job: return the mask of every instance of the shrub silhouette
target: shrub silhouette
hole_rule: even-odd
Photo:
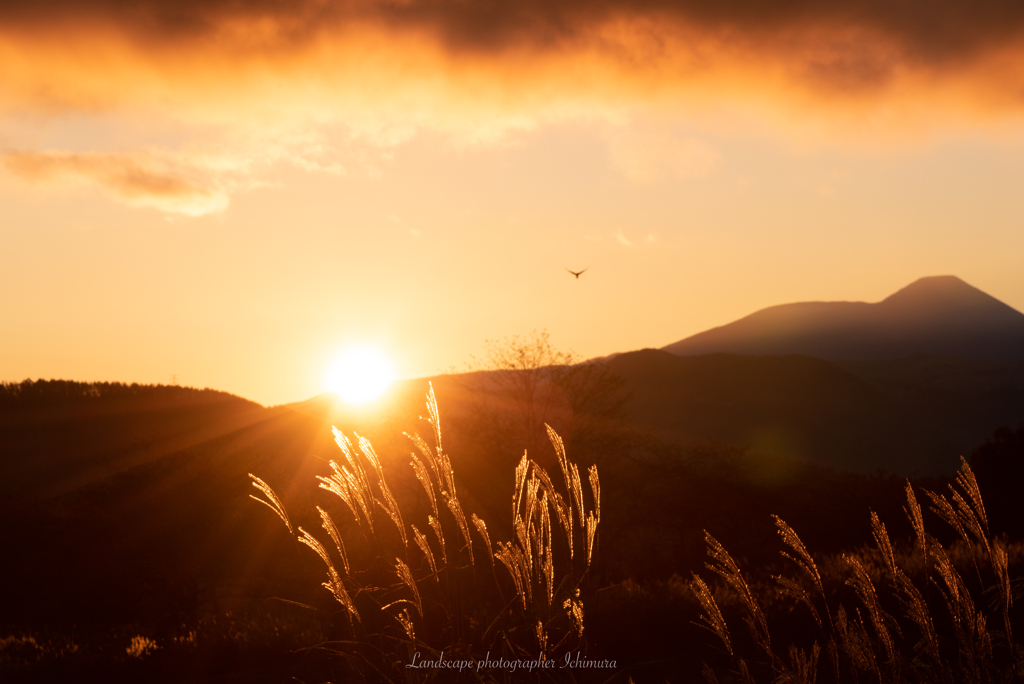
[[[1024,535],[1024,513],[1019,500],[1020,485],[1024,480],[1024,422],[1014,430],[1007,427],[998,428],[989,440],[974,450],[971,457],[971,464],[980,485],[984,489],[993,521],[998,521],[995,531],[1007,533],[1016,537]]]

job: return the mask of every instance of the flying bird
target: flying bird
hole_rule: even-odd
[[[586,271],[590,267],[587,267],[582,270],[578,272],[574,271],[570,269],[566,268],[567,271],[572,274],[578,279],[580,275]]]

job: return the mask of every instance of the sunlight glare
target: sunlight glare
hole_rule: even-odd
[[[330,365],[324,379],[326,389],[337,394],[341,399],[351,404],[364,404],[380,397],[396,378],[395,371],[387,358],[380,350],[370,347],[352,347],[339,354]]]

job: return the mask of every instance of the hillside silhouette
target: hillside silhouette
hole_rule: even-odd
[[[0,442],[4,448],[4,458],[0,460],[0,498],[49,497],[65,493],[235,430],[266,418],[269,410],[256,403],[224,392],[175,386],[113,383],[87,383],[57,380],[40,380],[0,384]]]
[[[265,597],[290,586],[301,569],[279,562],[291,542],[251,499],[250,471],[270,482],[290,510],[310,509],[329,495],[316,489],[315,476],[327,472],[329,460],[338,458],[331,425],[371,438],[387,471],[399,474],[396,495],[406,496],[418,486],[408,465],[411,444],[402,432],[425,431],[423,400],[427,379],[401,382],[392,391],[393,410],[379,413],[352,411],[324,396],[292,406],[265,408],[227,394],[185,389],[137,388],[133,405],[125,396],[35,403],[30,410],[4,408],[4,470],[19,477],[0,500],[0,512],[10,523],[0,533],[0,544],[22,561],[0,567],[0,599],[5,605],[5,619],[37,624],[128,619],[136,610],[151,611],[171,623],[189,613],[249,597]],[[580,461],[597,463],[602,470],[609,523],[604,545],[634,547],[649,535],[662,537],[660,552],[614,554],[610,574],[642,566],[655,575],[671,570],[669,560],[682,553],[698,564],[703,553],[701,524],[734,525],[713,520],[716,511],[731,509],[733,519],[749,508],[766,517],[778,492],[786,491],[784,508],[798,521],[823,504],[829,486],[803,487],[806,481],[833,482],[830,471],[773,456],[748,456],[740,451],[710,446],[684,450],[633,426],[625,417],[589,435],[562,425],[568,448]],[[495,537],[510,538],[499,522],[512,492],[512,473],[522,450],[495,451],[471,407],[482,397],[459,376],[433,377],[449,446],[466,509],[492,521]],[[296,514],[295,522],[315,530],[319,521]],[[554,457],[549,447],[531,456],[544,463]],[[692,493],[684,501],[668,494],[663,487]],[[92,419],[103,427],[86,429]]]
[[[631,396],[625,407],[630,421],[673,443],[715,442],[745,448],[753,453],[797,459],[843,470],[870,472],[881,469],[900,476],[949,474],[955,471],[961,455],[966,455],[1002,425],[1014,425],[1024,417],[1024,363],[1001,363],[918,355],[898,360],[833,362],[806,356],[747,356],[732,354],[680,357],[657,349],[618,355],[608,363],[613,372],[624,379]]]
[[[228,394],[188,388],[57,382],[7,384],[0,410],[7,488],[0,500],[0,544],[15,562],[0,565],[1,632],[76,635],[83,653],[25,681],[64,681],[69,674],[112,681],[286,681],[288,675],[321,682],[315,654],[302,654],[319,632],[307,611],[266,600],[271,596],[311,603],[320,590],[275,516],[251,500],[250,472],[271,483],[299,526],[320,528],[314,505],[333,505],[315,480],[338,455],[330,425],[371,438],[402,505],[415,509],[418,486],[409,464],[410,442],[401,432],[425,431],[423,399],[429,379],[396,382],[380,411],[348,409],[327,396],[269,409]],[[868,507],[892,519],[901,515],[903,479],[820,466],[875,448],[895,422],[909,445],[914,431],[938,424],[905,420],[917,394],[974,398],[977,416],[986,411],[980,398],[996,390],[1016,366],[925,357],[892,366],[867,363],[857,369],[806,357],[747,357],[726,355],[686,358],[650,350],[617,356],[609,367],[623,379],[627,400],[615,420],[588,421],[555,404],[545,417],[558,426],[574,459],[601,469],[603,514],[597,580],[603,586],[623,582],[665,582],[703,567],[707,529],[752,563],[777,559],[770,513],[781,515],[822,552],[837,552],[870,539],[862,514]],[[487,373],[433,377],[448,446],[465,509],[486,519],[494,539],[510,539],[514,532],[503,523],[521,444],[477,408],[488,403],[499,413],[516,410],[514,403],[493,401]],[[698,635],[654,615],[634,615],[639,605],[617,592],[589,607],[593,642],[612,656],[633,660],[671,652],[658,638],[698,644]],[[145,634],[164,646],[146,670],[118,655],[133,634]],[[796,441],[756,439],[766,420],[803,434],[804,452],[772,448]],[[174,646],[193,632],[204,635],[197,646]],[[846,452],[840,449],[858,424],[865,426]],[[0,675],[11,671],[9,650],[0,655]],[[550,446],[530,456],[550,463]]]
[[[721,353],[752,355],[803,355],[826,359],[896,359],[918,354],[1005,361],[1024,361],[1024,315],[954,276],[923,277],[878,303],[850,302],[802,302],[769,307],[729,324],[700,333],[663,347],[669,353],[687,356]]]

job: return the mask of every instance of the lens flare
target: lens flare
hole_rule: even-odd
[[[324,379],[325,389],[335,393],[345,402],[353,404],[364,404],[380,397],[397,377],[389,360],[380,350],[369,347],[352,347],[339,354],[330,365]]]

